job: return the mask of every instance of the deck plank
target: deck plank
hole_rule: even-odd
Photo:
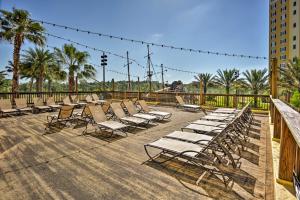
[[[235,180],[232,190],[227,191],[220,180],[213,176],[205,175],[199,185],[194,184],[203,171],[191,165],[185,166],[179,161],[167,162],[163,167],[148,161],[143,145],[171,132],[187,125],[192,121],[199,119],[202,114],[181,111],[173,108],[164,107],[159,109],[163,111],[172,112],[173,114],[170,122],[161,123],[148,129],[129,133],[128,138],[121,135],[109,140],[105,139],[104,134],[81,135],[83,127],[76,128],[68,127],[51,134],[43,135],[46,118],[46,113],[24,116],[0,118],[0,185],[1,199],[62,199],[66,198],[85,199],[212,199],[220,198],[225,199],[264,199],[266,188],[266,163],[267,157],[266,138],[269,133],[267,117],[256,116],[260,126],[252,126],[251,133],[255,137],[251,139],[251,144],[248,149],[243,155],[241,169],[234,171],[229,171]],[[92,127],[88,128],[92,132]]]

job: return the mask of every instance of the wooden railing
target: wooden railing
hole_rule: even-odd
[[[276,140],[280,141],[280,150],[279,167],[279,171],[278,175],[277,182],[282,183],[288,183],[292,184],[294,180],[294,185],[296,186],[299,184],[295,184],[295,180],[297,180],[300,176],[300,113],[295,110],[286,104],[282,101],[278,99],[272,99],[271,104],[271,110],[270,112],[271,116],[271,120],[274,124],[274,128],[273,137]],[[295,189],[298,190],[297,186]]]
[[[34,92],[30,93],[29,92],[11,93],[0,93],[0,98],[4,98],[13,99],[13,97],[26,98],[29,104],[33,103],[33,97],[41,97],[45,102],[48,97],[53,96],[56,102],[61,102],[64,97],[68,95],[78,95],[79,99],[85,101],[85,96],[94,93],[98,94],[100,98],[109,99],[129,99],[134,98],[143,99],[148,101],[157,102],[164,105],[175,105],[176,101],[175,95],[179,95],[183,97],[186,103],[202,105],[210,106],[215,107],[236,107],[241,108],[249,102],[251,102],[251,106],[255,109],[262,110],[269,110],[270,101],[270,97],[267,95],[237,95],[229,94],[231,95],[221,94],[210,94],[188,93],[161,92],[145,93],[147,92],[132,92],[110,91],[90,91],[86,92],[71,93],[67,92],[42,92],[38,93]]]

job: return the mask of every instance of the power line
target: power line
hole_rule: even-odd
[[[125,37],[116,36],[108,34],[96,32],[91,31],[78,28],[70,27],[71,26],[62,25],[45,21],[32,19],[33,21],[38,22],[42,24],[51,25],[54,27],[62,28],[66,30],[70,30],[78,32],[86,33],[91,35],[95,35],[99,37],[103,37],[111,39],[115,39],[145,45],[150,45],[163,48],[169,48],[169,49],[185,51],[197,53],[212,55],[222,56],[235,57],[253,59],[260,59],[267,60],[267,57],[261,56],[254,56],[241,54],[227,53],[214,51],[210,51],[197,49],[181,47],[177,47],[175,46],[157,43],[149,42],[141,40],[133,39],[132,39]]]
[[[120,72],[115,70],[109,69],[105,69],[105,71],[109,72],[113,72],[113,73],[121,75],[128,76],[128,74],[126,73]],[[101,67],[103,66],[93,63],[89,63],[87,64],[92,65],[97,67]],[[44,45],[48,48],[56,49],[58,47],[56,47],[49,45]],[[138,78],[140,76],[134,75],[131,74],[130,76]]]
[[[56,35],[50,33],[46,33],[46,31],[44,34],[51,37],[62,40],[69,42],[74,44],[85,48],[88,49],[99,52],[109,54],[107,55],[112,55],[119,58],[123,59],[127,59],[126,57],[119,54],[114,53],[110,51],[104,50],[97,48],[84,44],[74,41],[70,39],[66,38]],[[136,59],[129,58],[129,60],[135,63],[140,67],[144,68],[146,68],[135,60]]]

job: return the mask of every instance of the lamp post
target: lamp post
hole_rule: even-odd
[[[239,76],[239,72],[237,69],[234,73],[235,83],[235,90],[236,88],[235,94],[236,110],[238,106],[238,97],[237,99],[238,91],[238,85],[237,80]]]
[[[104,51],[102,56],[101,54],[101,65],[103,69],[103,92],[105,89],[105,67],[107,64],[107,55],[105,55]]]

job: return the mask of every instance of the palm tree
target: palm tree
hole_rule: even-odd
[[[53,54],[48,50],[41,48],[28,48],[30,49],[26,50],[24,55],[22,55],[22,65],[21,69],[22,69],[26,78],[26,75],[31,77],[30,87],[32,87],[33,78],[36,78],[37,92],[42,92],[43,88],[43,83],[47,72],[51,73],[51,69],[55,69],[55,62]]]
[[[237,81],[238,81],[242,80],[237,78],[239,77],[236,75],[240,72],[238,70],[234,68],[235,69],[226,69],[222,71],[223,70],[218,69],[217,71],[217,75],[214,77],[213,82],[216,86],[217,85],[224,87],[227,95],[226,100],[226,106],[229,106],[229,96],[231,86]]]
[[[196,80],[200,82],[201,80],[203,83],[204,94],[206,94],[207,90],[207,87],[213,83],[214,76],[212,75],[214,74],[206,73],[201,73],[196,76],[194,76]]]
[[[30,14],[25,10],[17,9],[13,8],[12,12],[7,11],[3,10],[0,10],[1,15],[0,18],[0,40],[4,40],[12,42],[14,46],[13,55],[13,69],[12,88],[12,92],[17,92],[19,87],[19,71],[20,53],[22,45],[26,40],[38,45],[43,45],[45,42],[45,36],[43,35],[44,29],[39,23],[35,22],[30,19]]]
[[[254,69],[252,70],[246,70],[243,74],[245,77],[244,82],[243,80],[244,85],[252,91],[252,94],[257,95],[259,94],[259,92],[264,90],[267,89],[268,85],[268,76],[267,69],[259,70]],[[254,107],[257,107],[257,96],[254,96]]]
[[[294,61],[289,61],[285,67],[283,67],[279,68],[280,74],[281,76],[280,81],[280,85],[283,87],[288,89],[289,90],[294,89],[298,90],[299,93],[300,91],[300,59],[298,58],[294,58]]]
[[[0,86],[2,86],[3,85],[5,80],[5,78],[6,74],[7,76],[6,71],[0,71]]]
[[[51,92],[52,84],[53,81],[64,81],[66,79],[67,75],[67,73],[61,69],[61,66],[57,64],[53,64],[55,65],[51,65],[47,68],[45,80],[46,79],[48,83],[48,92]]]
[[[58,62],[64,67],[68,70],[68,76],[69,92],[74,92],[74,89],[76,74],[79,79],[88,78],[95,76],[96,72],[95,68],[92,66],[87,64],[87,60],[89,56],[90,55],[86,52],[77,50],[72,44],[66,44],[60,49],[56,48],[55,51],[55,55]]]

